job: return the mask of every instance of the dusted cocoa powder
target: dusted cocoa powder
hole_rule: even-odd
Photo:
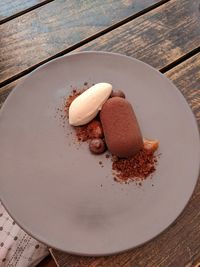
[[[149,151],[143,149],[140,151],[134,156],[130,158],[125,159],[114,157],[113,158],[112,168],[115,172],[116,180],[119,181],[137,180],[142,180],[146,179],[149,175],[155,171],[156,167],[157,159],[154,153],[149,153]]]

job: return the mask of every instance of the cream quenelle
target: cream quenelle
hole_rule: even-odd
[[[112,85],[108,83],[98,83],[88,89],[75,99],[71,104],[69,108],[69,123],[74,126],[80,126],[88,123],[89,122],[94,118],[95,118],[102,106],[106,101],[109,97],[112,91]]]

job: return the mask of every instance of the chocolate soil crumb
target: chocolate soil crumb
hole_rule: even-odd
[[[98,138],[99,130],[100,128],[96,126],[96,120],[93,121],[88,124],[81,126],[74,127],[74,131],[75,130],[78,141],[83,142],[96,138]],[[94,124],[92,123],[95,122]],[[100,125],[100,122],[99,123]]]
[[[119,158],[116,156],[111,157],[108,153],[104,156],[108,159],[111,158],[112,162],[112,168],[113,172],[114,180],[118,182],[123,182],[127,184],[131,181],[139,182],[137,185],[142,186],[141,181],[145,180],[149,176],[156,170],[157,159],[160,155],[155,156],[153,152],[149,154],[149,150],[142,149],[133,157],[125,159]],[[102,126],[100,121],[99,114],[94,120],[87,124],[82,126],[74,127],[75,133],[77,138],[79,142],[83,142],[88,141],[95,138],[104,138]],[[63,111],[65,116],[61,116],[61,120],[62,119],[68,118],[69,108],[73,100],[85,91],[85,89],[79,89],[81,90],[74,89],[71,94],[65,101],[64,107]],[[99,166],[103,167],[102,161],[99,161]]]
[[[126,159],[118,158],[114,156],[112,159],[113,163],[112,164],[112,168],[115,172],[115,180],[123,182],[126,182],[130,180],[145,180],[149,175],[155,171],[156,167],[157,160],[156,156],[152,153],[150,153],[144,149],[140,151],[136,154],[136,155],[130,158]]]
[[[76,131],[76,135],[78,139],[78,141],[84,142],[88,140],[89,140],[89,136],[87,128],[87,125],[83,125],[85,126],[74,127],[75,131]]]

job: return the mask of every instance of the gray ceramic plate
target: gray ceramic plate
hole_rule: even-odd
[[[120,252],[137,246],[155,237],[173,222],[185,207],[194,189],[198,175],[200,154],[199,149],[199,138],[197,126],[191,110],[181,94],[167,78],[149,66],[135,59],[120,55],[108,53],[86,52],[74,54],[57,59],[43,66],[35,71],[10,94],[0,113],[0,193],[2,201],[12,216],[25,230],[36,238],[51,246],[67,252],[86,255],[102,255]],[[136,113],[144,136],[148,138],[156,138],[160,140],[160,152],[162,153],[157,170],[152,179],[146,180],[141,188],[134,184],[124,185],[114,182],[111,170],[111,162],[103,156],[94,156],[89,153],[86,143],[79,147],[73,143],[72,136],[68,134],[71,130],[67,124],[64,129],[60,124],[59,115],[55,118],[56,110],[63,104],[63,99],[71,90],[71,86],[81,87],[86,81],[90,83],[105,82],[112,83],[114,87],[124,90],[128,99],[132,104]],[[99,161],[103,162],[104,168],[100,167]]]

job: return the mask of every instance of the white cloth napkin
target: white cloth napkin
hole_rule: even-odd
[[[48,255],[48,251],[47,247],[31,237],[22,230],[13,220],[8,214],[0,201],[0,267],[33,267],[37,265],[42,259]]]

